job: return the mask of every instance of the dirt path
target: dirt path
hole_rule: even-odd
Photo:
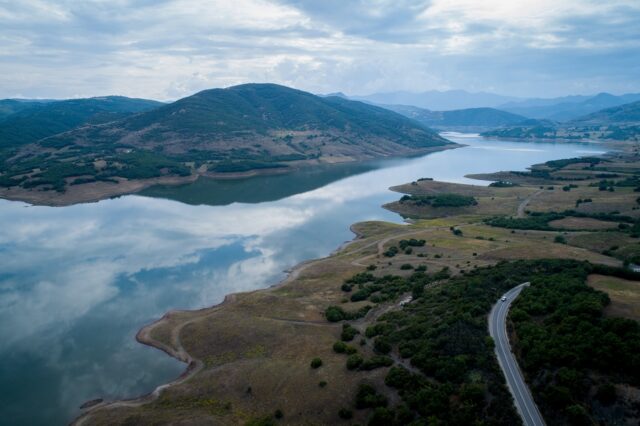
[[[519,205],[517,209],[517,216],[518,218],[522,218],[526,217],[525,210],[530,201],[536,196],[543,192],[543,190],[539,190],[534,193],[530,195],[522,201]]]

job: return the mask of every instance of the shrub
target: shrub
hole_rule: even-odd
[[[358,354],[351,354],[347,359],[346,365],[348,370],[354,370],[360,367],[360,366],[363,362],[363,358]]]
[[[448,207],[460,207],[477,205],[477,201],[474,197],[461,195],[450,193],[444,193],[431,196],[409,195],[405,195],[400,199],[400,203],[411,203],[417,206]]]
[[[340,307],[334,306],[329,306],[325,311],[325,316],[329,322],[337,322],[342,320],[345,319],[345,312]]]
[[[311,368],[316,369],[320,367],[323,363],[321,359],[317,357],[313,359],[310,364]]]
[[[381,337],[376,338],[374,342],[374,349],[378,352],[382,354],[387,354],[390,352],[392,348],[388,338],[387,338],[383,336],[379,336]]]
[[[386,257],[394,257],[399,251],[397,247],[393,246],[391,247],[382,254]]]
[[[400,269],[403,270],[409,270],[413,269],[413,266],[410,264],[406,263],[406,264],[401,265]]]
[[[341,340],[346,341],[352,341],[353,339],[359,332],[358,330],[348,324],[343,324],[343,329],[341,335]]]
[[[412,386],[413,382],[413,378],[411,373],[403,367],[399,367],[393,366],[389,371],[385,379],[385,383],[386,385],[397,389],[401,389]]]
[[[276,426],[276,423],[271,416],[267,416],[263,417],[257,418],[252,419],[245,423],[245,426]]]
[[[387,356],[381,355],[374,355],[374,356],[366,360],[360,365],[359,369],[367,371],[382,367],[388,367],[393,365],[393,360]]]
[[[356,408],[361,409],[368,408],[383,407],[387,406],[388,402],[387,398],[383,395],[378,394],[374,387],[370,385],[366,384],[361,384],[358,389],[356,396],[355,401]]]
[[[347,345],[342,341],[338,341],[334,343],[333,348],[334,352],[339,353],[345,353],[347,348]]]
[[[353,412],[350,410],[345,408],[341,408],[338,412],[338,416],[342,419],[343,419],[347,420],[352,418],[353,416]]]
[[[368,423],[368,426],[386,426],[394,424],[395,416],[395,412],[389,408],[383,407],[376,407],[374,412]]]
[[[556,237],[555,235],[554,242],[557,243],[562,244],[566,244],[566,239],[561,235],[557,235]]]

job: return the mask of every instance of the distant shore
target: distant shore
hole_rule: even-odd
[[[119,179],[117,184],[112,182],[94,182],[71,186],[64,192],[59,192],[52,190],[44,191],[17,187],[7,188],[0,188],[0,198],[12,201],[19,201],[39,206],[62,207],[83,203],[97,202],[106,199],[137,193],[145,189],[158,185],[177,186],[192,183],[202,177],[210,179],[223,180],[243,179],[258,176],[265,176],[290,173],[302,167],[309,167],[325,165],[351,163],[377,159],[387,159],[411,156],[424,155],[429,153],[458,148],[465,145],[453,143],[446,145],[421,149],[407,155],[394,157],[378,157],[362,158],[342,157],[334,159],[327,158],[322,161],[314,160],[292,162],[290,167],[285,167],[265,169],[257,169],[240,172],[221,173],[205,172],[197,172],[187,176],[169,175],[155,178],[130,180],[124,179]]]

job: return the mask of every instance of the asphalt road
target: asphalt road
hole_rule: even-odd
[[[499,364],[504,373],[509,388],[513,396],[516,407],[522,419],[525,426],[544,426],[545,423],[537,407],[525,382],[511,349],[507,333],[506,324],[507,315],[512,301],[517,297],[524,287],[529,285],[529,283],[524,283],[515,287],[503,295],[506,299],[506,301],[499,300],[493,307],[489,317],[489,332],[495,343],[495,349]]]

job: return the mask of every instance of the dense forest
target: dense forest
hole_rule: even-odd
[[[532,278],[532,284],[516,300],[512,308],[510,318],[514,325],[516,349],[521,367],[524,371],[535,398],[548,424],[553,425],[573,424],[578,425],[595,423],[622,424],[627,420],[640,417],[640,406],[631,406],[623,400],[624,385],[640,386],[640,325],[636,321],[619,318],[608,318],[603,315],[603,309],[609,302],[608,295],[587,286],[585,282],[588,274],[593,271],[593,266],[577,264],[553,271],[551,275],[539,275]],[[605,270],[610,273],[616,270]]]
[[[343,419],[352,415],[352,409],[371,409],[369,425],[425,425],[516,424],[520,423],[494,354],[494,344],[487,331],[487,316],[492,306],[505,291],[522,282],[531,281],[532,287],[524,291],[512,314],[517,330],[519,356],[529,379],[533,379],[534,394],[551,424],[565,424],[599,418],[596,414],[603,403],[620,411],[621,403],[612,383],[638,383],[640,366],[640,331],[635,321],[603,318],[602,310],[608,301],[607,295],[585,286],[586,275],[594,272],[637,279],[636,274],[625,270],[595,266],[585,262],[562,260],[500,262],[497,266],[476,269],[451,279],[446,269],[429,275],[423,269],[405,277],[390,275],[377,277],[370,272],[360,273],[345,281],[342,288],[353,303],[368,300],[375,303],[396,300],[403,294],[412,293],[411,303],[402,303],[401,309],[385,313],[362,334],[348,322],[344,322],[340,341],[334,344],[333,351],[344,354],[347,369],[358,371],[389,367],[385,382],[388,389],[377,389],[365,381],[354,396],[353,406],[343,408],[339,414]],[[363,310],[351,312],[348,302],[344,307],[329,306],[326,317],[331,321],[350,321],[364,316]],[[349,344],[358,339],[361,345],[371,344],[376,355],[365,359],[356,345]],[[387,396],[396,391],[402,402],[392,407]],[[555,409],[563,409],[563,415],[555,418],[549,414]],[[624,362],[615,362],[620,356],[625,357]]]

